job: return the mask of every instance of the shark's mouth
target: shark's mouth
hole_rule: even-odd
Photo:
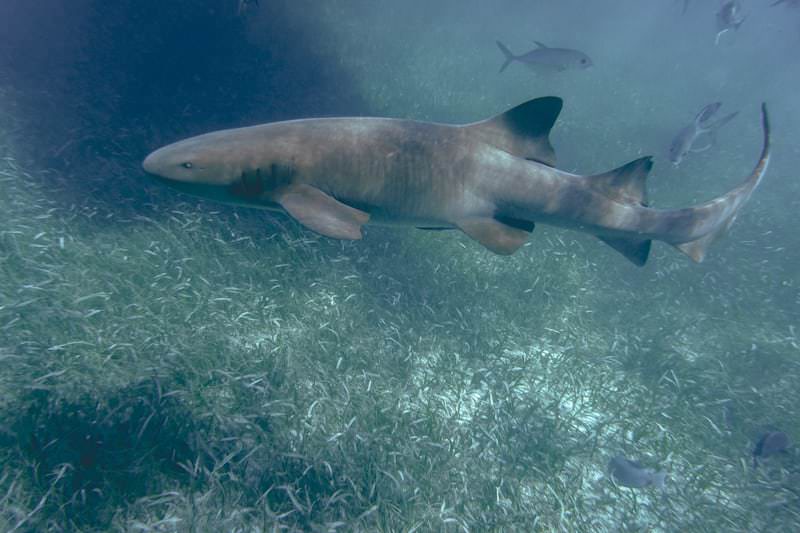
[[[156,182],[183,193],[202,198],[231,205],[236,205],[252,207],[258,207],[275,210],[280,210],[280,205],[266,201],[256,201],[251,197],[246,197],[241,194],[236,193],[240,191],[235,190],[237,184],[229,185],[217,185],[193,183],[174,180],[170,179],[154,174],[147,173],[148,176]]]

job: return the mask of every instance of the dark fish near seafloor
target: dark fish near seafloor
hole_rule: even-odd
[[[790,445],[790,440],[787,434],[782,431],[770,431],[763,434],[758,441],[752,453],[753,457],[753,466],[757,467],[759,458],[763,459],[787,451]]]

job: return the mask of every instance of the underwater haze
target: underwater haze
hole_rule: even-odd
[[[162,532],[373,531],[709,532],[800,531],[800,324],[800,105],[795,94],[800,81],[800,6],[794,1],[574,0],[325,0],[1,0],[0,16],[0,531]],[[762,149],[761,103],[766,101],[772,122],[771,158],[766,175],[727,232],[698,263],[665,243],[654,243],[642,268],[590,234],[540,224],[514,255],[496,255],[460,231],[425,231],[403,226],[365,226],[361,240],[333,240],[304,227],[286,213],[232,206],[183,194],[149,177],[140,166],[148,154],[164,145],[210,131],[299,118],[372,115],[461,125],[486,119],[543,95],[563,98],[564,106],[550,137],[560,169],[582,175],[603,173],[644,156],[654,156],[647,189],[651,207],[682,208],[706,202],[740,185],[753,171]]]

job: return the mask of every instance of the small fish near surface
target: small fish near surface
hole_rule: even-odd
[[[514,61],[520,62],[532,70],[542,73],[562,72],[568,70],[580,70],[589,68],[593,65],[592,60],[585,54],[577,50],[562,48],[551,48],[538,41],[534,41],[538,48],[520,55],[515,55],[501,41],[495,41],[498,47],[505,57],[505,61],[500,68],[501,73]]]
[[[538,222],[593,234],[640,267],[647,261],[652,240],[665,241],[698,262],[702,261],[710,244],[725,233],[764,176],[769,162],[769,123],[765,104],[762,108],[763,145],[759,161],[750,175],[737,187],[709,202],[684,209],[657,209],[648,206],[645,181],[653,160],[647,156],[605,173],[582,176],[557,169],[549,134],[563,106],[560,97],[545,97],[529,101],[489,119],[465,125],[451,125],[400,119],[357,117],[301,119],[212,132],[173,143],[150,153],[142,163],[145,172],[183,192],[232,204],[283,211],[309,229],[333,239],[361,239],[365,224],[402,225],[427,229],[457,229],[495,253],[509,255],[523,246]]]
[[[238,0],[237,15],[241,16],[245,15],[251,11],[255,10],[259,8],[259,0]]]
[[[796,8],[800,7],[800,0],[777,0],[777,1],[771,4],[770,3],[770,7],[779,6],[777,5],[785,4],[787,7]]]
[[[632,488],[644,488],[649,486],[653,486],[657,488],[663,488],[666,480],[666,472],[656,472],[651,469],[646,468],[636,461],[630,460],[619,454],[611,459],[608,464],[608,471],[615,483],[621,486]]]
[[[714,134],[722,127],[738,115],[738,110],[714,122],[710,121],[720,108],[722,104],[718,101],[704,107],[696,116],[693,122],[681,129],[673,139],[669,151],[669,159],[677,167],[689,153],[699,153],[710,149],[714,144]],[[710,138],[704,147],[698,149],[695,145],[699,138],[707,134]]]
[[[782,431],[770,431],[763,434],[758,441],[752,453],[753,459],[753,468],[757,467],[759,459],[767,458],[787,451],[791,443],[787,434]]]
[[[731,30],[737,30],[745,20],[745,17],[742,13],[742,8],[739,0],[727,0],[722,5],[716,15],[717,33],[715,40],[715,44],[719,44],[721,36],[725,33]]]

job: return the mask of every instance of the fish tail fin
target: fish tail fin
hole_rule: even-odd
[[[666,481],[667,473],[665,472],[657,472],[652,474],[652,483],[656,488],[663,489]]]
[[[678,235],[669,235],[662,239],[671,244],[696,262],[701,262],[705,257],[708,247],[728,230],[734,222],[740,210],[747,201],[766,173],[770,156],[770,127],[766,104],[762,104],[761,115],[763,135],[762,151],[757,164],[751,174],[742,184],[723,195],[702,205],[690,208],[674,210],[666,215],[673,227],[681,228]]]
[[[716,131],[722,127],[729,122],[738,115],[739,111],[736,111],[727,115],[719,120],[709,125],[708,129]]]
[[[498,47],[505,57],[505,61],[500,68],[499,73],[501,73],[508,67],[510,63],[516,59],[516,57],[504,44],[499,41],[495,41]]]

